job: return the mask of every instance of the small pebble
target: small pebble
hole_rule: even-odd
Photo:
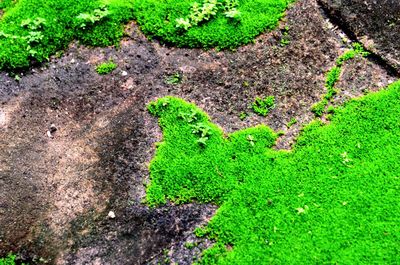
[[[111,211],[108,213],[108,217],[112,219],[114,219],[116,216],[114,212],[112,211]]]

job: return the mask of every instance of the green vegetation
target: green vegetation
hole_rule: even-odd
[[[195,243],[191,242],[187,242],[184,244],[185,248],[190,249],[192,249],[196,247],[198,245]]]
[[[0,69],[9,69],[25,67],[29,66],[33,62],[42,62],[61,49],[65,48],[73,39],[78,39],[82,44],[97,46],[102,46],[117,45],[123,34],[123,28],[122,23],[127,21],[133,17],[132,0],[125,1],[121,0],[80,0],[76,1],[70,0],[20,0],[15,2],[7,1],[2,1],[0,7],[7,7],[6,11],[0,21]]]
[[[328,100],[324,98],[324,99],[319,102],[315,104],[311,107],[311,111],[315,114],[316,117],[322,117],[325,112],[325,109],[329,102]]]
[[[101,75],[109,74],[110,73],[117,68],[117,64],[110,60],[111,61],[105,62],[101,64],[96,67],[96,72]]]
[[[170,85],[174,85],[178,84],[182,82],[182,75],[180,73],[176,73],[172,75],[166,77],[165,82],[165,83]]]
[[[296,118],[292,118],[287,125],[288,128],[292,127],[294,125],[298,122]]]
[[[243,121],[244,120],[248,117],[248,114],[245,112],[241,112],[239,115],[239,119]]]
[[[196,47],[211,48],[215,47],[232,49],[244,44],[250,43],[258,35],[266,30],[275,28],[287,7],[293,0],[204,0],[196,2],[195,0],[169,0],[165,1],[151,0],[134,1],[135,13],[135,17],[144,33],[150,37],[158,38],[166,43],[182,47]]]
[[[346,52],[337,59],[336,64],[337,67],[341,67],[343,64],[345,62],[356,57],[358,55],[365,57],[369,55],[370,53],[364,50],[363,46],[359,43],[353,43],[352,48],[353,46],[353,49]]]
[[[156,154],[150,165],[151,181],[147,191],[148,205],[155,206],[170,201],[177,203],[196,201],[203,203],[216,203],[221,207],[206,227],[196,229],[195,234],[215,239],[217,244],[203,253],[200,264],[395,264],[399,261],[400,209],[400,151],[400,122],[400,80],[386,90],[349,101],[345,106],[336,108],[329,125],[325,125],[319,120],[305,126],[292,152],[278,151],[272,148],[278,135],[263,125],[227,134],[210,121],[209,117],[194,105],[173,97],[162,98],[148,105],[149,112],[158,117],[164,136],[163,141],[157,145]],[[202,134],[192,131],[195,126],[207,128],[207,145],[201,145]]]
[[[64,49],[73,39],[77,39],[83,44],[91,46],[103,46],[118,45],[120,39],[123,35],[123,23],[135,18],[146,35],[177,46],[210,48],[215,47],[232,49],[252,41],[258,35],[267,29],[275,28],[291,0],[261,0],[257,1],[243,0],[205,0],[198,2],[191,0],[169,0],[165,1],[151,0],[84,0],[21,0],[17,1],[7,0],[0,0],[0,6],[5,12],[0,21],[0,69],[10,69],[27,67],[34,62],[43,62],[58,51]]]
[[[358,55],[364,57],[368,56],[369,52],[365,51],[362,45],[358,43],[355,43],[351,46],[354,48],[341,55],[336,61],[336,65],[327,73],[326,77],[325,88],[327,89],[327,93],[323,97],[321,101],[312,106],[311,111],[314,112],[315,116],[320,117],[325,113],[325,109],[329,102],[337,94],[337,90],[335,88],[336,83],[339,81],[342,69],[343,63],[354,58]]]
[[[259,115],[262,116],[267,116],[267,115],[271,109],[272,110],[275,106],[275,97],[273,96],[269,96],[263,99],[259,97],[256,97],[255,101],[252,106],[254,112]]]
[[[10,254],[5,258],[0,258],[0,265],[13,265],[15,264],[15,260],[16,256],[11,254]]]
[[[283,47],[289,44],[290,43],[289,28],[287,25],[282,31],[282,37],[280,43],[281,46]]]
[[[13,6],[14,4],[14,0],[0,0],[0,9],[6,9]]]
[[[0,258],[0,265],[13,265],[17,264],[16,260],[17,258],[17,256],[13,254],[9,254],[8,256],[4,258]],[[25,263],[17,263],[19,264],[24,265]]]

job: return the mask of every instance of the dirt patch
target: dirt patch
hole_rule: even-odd
[[[185,243],[196,240],[192,234],[193,228],[206,222],[216,210],[216,206],[191,204],[180,206],[169,205],[151,210],[141,202],[145,197],[145,186],[148,181],[148,164],[154,153],[154,144],[162,138],[156,120],[147,113],[145,105],[151,100],[168,95],[175,95],[195,103],[204,109],[227,133],[261,123],[269,124],[273,129],[287,132],[278,144],[278,148],[289,148],[300,127],[313,119],[310,108],[325,92],[325,74],[334,64],[336,58],[343,52],[345,45],[314,0],[301,0],[288,10],[287,18],[278,29],[257,38],[254,44],[243,47],[234,52],[224,52],[182,49],[162,46],[145,38],[133,22],[127,27],[128,37],[122,41],[120,48],[86,48],[73,43],[61,58],[53,58],[51,62],[23,73],[19,82],[5,73],[0,74],[0,256],[14,250],[28,258],[60,264],[136,264],[164,262],[167,257],[171,261],[187,264],[212,242],[200,241],[192,250],[185,247]],[[368,60],[360,59],[346,65],[340,85],[344,95],[359,95],[357,88],[373,90],[386,85],[394,79],[381,67]],[[270,95],[276,96],[277,106],[265,119],[256,115],[249,109],[256,96],[264,97]],[[111,58],[119,67],[110,75],[100,76],[95,72],[95,65]],[[183,78],[180,84],[168,85],[165,78],[178,72]],[[288,130],[286,124],[294,117],[300,122]],[[284,32],[288,32],[289,44],[281,42]],[[248,116],[243,122],[239,116],[244,111]],[[115,212],[115,218],[107,217],[110,211]]]

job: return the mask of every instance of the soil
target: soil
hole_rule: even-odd
[[[190,264],[212,242],[194,237],[193,230],[198,226],[205,225],[219,207],[212,205],[200,205],[195,203],[184,205],[169,204],[158,208],[148,208],[144,202],[146,185],[149,180],[148,165],[154,154],[154,144],[163,138],[155,118],[151,117],[146,110],[146,103],[164,95],[174,95],[195,103],[206,111],[214,122],[229,132],[263,123],[285,132],[275,147],[279,149],[290,149],[301,127],[314,119],[310,109],[325,93],[325,73],[335,65],[335,60],[349,45],[348,38],[336,25],[332,24],[316,0],[300,0],[287,11],[287,17],[276,30],[259,36],[252,45],[241,47],[237,51],[193,50],[167,47],[145,38],[134,23],[129,24],[120,47],[88,48],[73,42],[62,56],[23,72],[10,73],[0,72],[0,257],[12,251],[20,254],[23,259],[43,264],[148,264],[169,263]],[[375,91],[394,81],[398,77],[374,59],[360,58],[345,65],[339,86],[341,91],[336,103],[340,103],[371,90]],[[256,96],[263,97],[275,95],[277,105],[266,118],[253,114],[250,107]],[[95,65],[111,58],[119,67],[109,75],[101,76],[96,73]],[[167,78],[176,73],[183,77],[179,84],[168,84]],[[289,45],[281,44],[285,27],[289,28]],[[299,122],[288,129],[287,123],[294,117]],[[242,122],[240,115],[243,111],[249,116]],[[195,246],[189,249],[187,242]]]

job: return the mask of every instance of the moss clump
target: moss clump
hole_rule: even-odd
[[[119,0],[110,0],[106,1],[92,0],[19,0],[12,4],[5,2],[1,3],[7,7],[6,11],[0,21],[0,69],[9,69],[27,67],[33,62],[41,62],[47,60],[59,50],[64,48],[74,39],[78,39],[84,44],[96,46],[102,46],[117,45],[123,34],[123,28],[121,23],[125,22],[133,17],[132,0],[125,1]]]
[[[14,5],[15,1],[14,3],[14,0],[0,0],[0,9],[6,9]]]
[[[329,102],[337,93],[337,91],[335,88],[336,83],[339,81],[342,70],[342,67],[345,62],[354,58],[358,55],[364,57],[368,56],[370,53],[364,50],[363,46],[357,42],[352,44],[353,49],[349,50],[343,54],[336,60],[336,64],[326,75],[325,87],[327,90],[326,94],[323,97],[321,101],[313,105],[311,109],[314,113],[316,117],[322,117],[325,112],[325,109]]]
[[[96,67],[96,72],[101,75],[105,75],[110,73],[116,69],[117,67],[117,63],[116,65],[113,61],[109,61],[101,64]]]
[[[5,12],[0,21],[0,69],[10,69],[27,67],[34,62],[43,62],[58,51],[64,48],[75,38],[85,45],[96,46],[103,46],[118,45],[120,39],[123,35],[122,23],[126,22],[131,19],[136,18],[142,29],[150,38],[154,37],[166,42],[177,46],[209,48],[213,47],[234,49],[239,46],[253,41],[254,37],[267,29],[274,29],[287,7],[292,0],[261,0],[257,1],[243,0],[205,0],[198,2],[191,0],[180,1],[176,0],[160,1],[156,0],[62,0],[22,0],[16,1],[2,0],[0,6]]]
[[[293,118],[288,122],[287,127],[289,128],[298,123],[298,122],[296,118]]]
[[[262,116],[267,116],[267,115],[275,106],[275,97],[273,96],[269,96],[265,98],[264,99],[259,97],[256,98],[255,101],[252,106],[254,112],[259,115]]]
[[[189,0],[170,0],[166,1],[150,0],[141,0],[134,3],[136,12],[135,16],[144,33],[150,37],[158,38],[164,42],[181,47],[196,47],[211,48],[215,47],[232,49],[244,44],[251,42],[259,34],[266,30],[275,28],[279,20],[283,15],[291,0],[205,0],[201,1]]]
[[[17,263],[17,256],[14,254],[10,253],[7,257],[1,258],[0,259],[0,265],[17,265],[15,264],[28,265],[25,263],[21,263],[19,260]]]
[[[200,264],[320,264],[328,263],[349,264],[395,264],[399,255],[398,243],[400,212],[400,191],[399,186],[400,164],[399,140],[400,134],[400,81],[383,91],[369,94],[363,98],[350,101],[345,106],[336,109],[328,126],[316,121],[305,127],[292,152],[278,151],[272,148],[278,135],[264,125],[225,135],[222,130],[210,121],[209,117],[194,105],[173,97],[163,98],[149,104],[149,112],[158,117],[163,133],[163,141],[157,145],[156,154],[150,165],[150,184],[147,191],[147,202],[153,206],[170,201],[177,203],[196,201],[202,203],[214,202],[221,207],[206,227],[196,229],[196,235],[210,237],[216,241],[212,248],[204,251]],[[193,125],[200,125],[208,127],[207,145],[203,146],[197,141],[203,136],[193,132]]]

